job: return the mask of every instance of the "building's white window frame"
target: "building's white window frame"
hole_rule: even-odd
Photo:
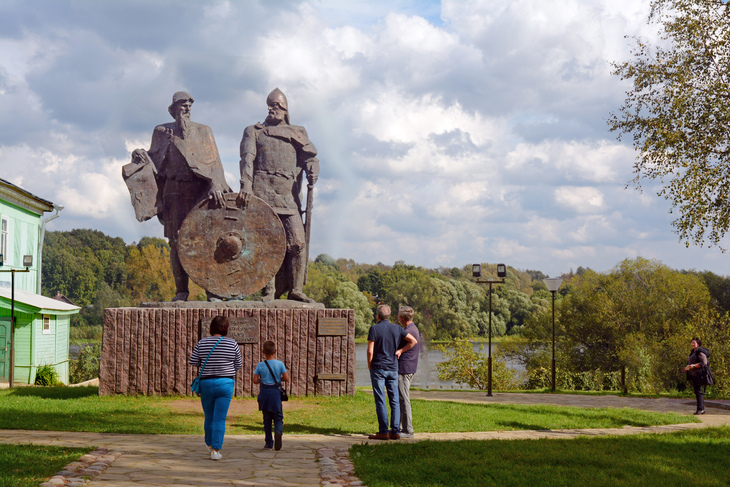
[[[9,248],[10,234],[10,221],[8,216],[4,215],[0,217],[0,253],[3,254],[3,265],[7,266],[11,264],[11,257],[8,252]]]
[[[42,334],[50,334],[54,331],[52,329],[51,316],[49,315],[46,314],[42,315]]]

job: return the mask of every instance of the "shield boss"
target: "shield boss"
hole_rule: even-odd
[[[178,231],[178,253],[180,262],[190,278],[207,291],[224,298],[245,297],[263,288],[277,272],[284,260],[286,249],[286,235],[280,219],[270,206],[256,196],[249,194],[245,209],[241,208],[237,193],[228,193],[224,195],[226,203],[224,207],[216,207],[212,200],[203,201],[189,212]]]

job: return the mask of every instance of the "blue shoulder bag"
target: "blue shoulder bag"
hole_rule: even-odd
[[[222,336],[216,343],[209,353],[199,372],[198,376],[192,381],[191,386],[191,392],[199,394],[200,392],[200,379],[208,360],[215,349],[220,342],[223,338]]]

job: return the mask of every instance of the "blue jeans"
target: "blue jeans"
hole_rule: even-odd
[[[200,381],[200,391],[201,401],[205,416],[204,424],[205,440],[205,444],[216,450],[221,450],[225,432],[225,424],[228,410],[234,390],[235,380],[228,378],[212,378]]]
[[[272,435],[272,423],[273,421],[274,431],[277,434],[283,434],[283,412],[263,411],[263,417],[265,436],[265,445],[268,447],[273,447],[274,443]]]
[[[398,370],[371,369],[370,372],[372,386],[379,426],[379,433],[384,434],[389,432],[396,434],[399,432],[400,422],[400,413],[398,383]],[[388,427],[388,414],[385,402],[385,396],[384,389],[387,390],[391,414],[390,430]]]

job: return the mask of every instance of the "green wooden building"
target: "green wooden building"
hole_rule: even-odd
[[[2,259],[0,270],[0,382],[8,382],[10,375],[11,315],[14,295],[15,323],[14,346],[15,350],[14,383],[34,383],[37,368],[45,364],[53,366],[64,383],[68,383],[68,357],[70,324],[70,316],[78,312],[80,307],[40,295],[42,247],[46,224],[57,217],[62,208],[0,178],[0,252]],[[42,215],[55,210],[55,214],[45,219]],[[19,272],[11,273],[12,268]]]

